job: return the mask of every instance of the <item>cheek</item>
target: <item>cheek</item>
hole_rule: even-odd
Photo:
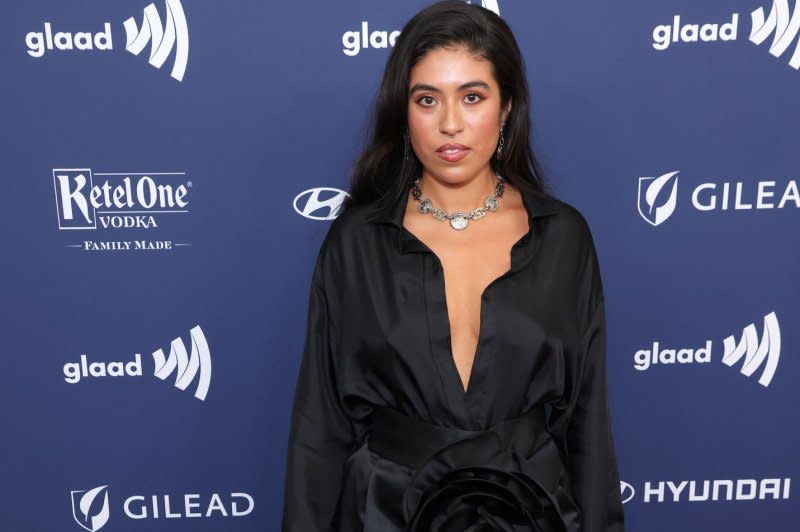
[[[413,143],[418,144],[424,142],[425,138],[431,135],[431,129],[434,122],[430,115],[426,115],[422,113],[413,112],[409,112],[408,117],[408,125],[410,138]]]
[[[498,134],[499,128],[499,115],[494,113],[479,113],[472,116],[471,125],[473,130],[483,139],[489,140],[490,142],[494,135]]]

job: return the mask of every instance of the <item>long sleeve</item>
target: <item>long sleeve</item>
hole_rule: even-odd
[[[575,407],[567,430],[568,466],[576,500],[582,512],[583,532],[623,532],[624,522],[617,462],[611,429],[607,397],[605,356],[606,346],[605,306],[602,296],[598,301],[583,340],[585,359]]]
[[[337,384],[335,342],[323,280],[322,251],[312,277],[309,300],[306,339],[292,409],[284,495],[283,532],[305,532],[330,530],[341,488],[344,464],[353,442],[353,428],[342,407]]]

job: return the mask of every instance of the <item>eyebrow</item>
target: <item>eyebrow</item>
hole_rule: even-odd
[[[441,90],[436,87],[432,85],[426,84],[422,84],[418,83],[411,87],[409,94],[419,91],[423,91],[436,92],[441,93]],[[470,81],[461,85],[457,90],[462,90],[479,87],[481,88],[490,89],[489,85],[485,82],[475,80],[477,81]]]

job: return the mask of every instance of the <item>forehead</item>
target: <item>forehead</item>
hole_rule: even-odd
[[[411,70],[409,78],[409,86],[418,83],[427,83],[445,88],[449,85],[459,85],[469,81],[483,81],[491,85],[495,81],[491,63],[481,55],[461,46],[436,48],[426,53],[414,66]]]

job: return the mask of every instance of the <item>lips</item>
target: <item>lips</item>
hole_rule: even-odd
[[[462,159],[469,153],[470,149],[469,147],[456,143],[449,143],[439,147],[436,152],[439,157],[448,162],[456,162]]]

